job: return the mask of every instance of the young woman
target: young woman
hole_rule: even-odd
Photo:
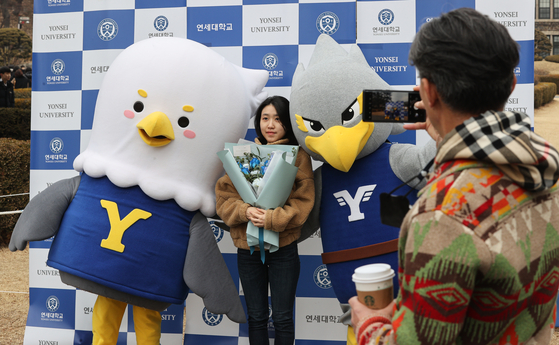
[[[300,147],[294,164],[299,168],[289,197],[284,206],[273,209],[265,210],[254,207],[244,202],[237,192],[229,176],[225,175],[216,184],[217,213],[228,226],[234,243],[238,250],[237,260],[239,273],[248,311],[249,339],[251,345],[269,344],[267,327],[269,318],[268,295],[268,283],[271,292],[272,318],[275,326],[275,345],[294,344],[294,332],[293,309],[297,284],[300,270],[300,264],[297,247],[297,240],[300,236],[300,231],[314,204],[314,184],[312,167],[309,155]],[[255,119],[256,143],[262,145],[271,144],[298,145],[292,130],[289,113],[289,101],[282,96],[273,96],[265,100],[257,109]],[[265,263],[262,263],[258,249],[251,255],[247,241],[246,228],[249,221],[253,222],[256,226],[279,233],[279,249],[272,253],[265,251]]]

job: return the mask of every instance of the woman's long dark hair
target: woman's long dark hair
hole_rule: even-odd
[[[260,123],[262,112],[265,107],[269,105],[273,105],[278,115],[284,129],[286,133],[285,138],[289,139],[288,145],[298,145],[298,141],[295,137],[293,130],[291,126],[291,122],[289,110],[289,101],[285,97],[279,96],[271,96],[262,102],[256,111],[256,115],[254,119],[254,124],[256,133],[259,140],[262,144],[267,144],[267,141],[262,134]]]

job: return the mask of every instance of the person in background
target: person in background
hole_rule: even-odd
[[[9,67],[5,66],[0,68],[0,75],[1,79],[0,86],[0,107],[14,107],[15,103],[14,87],[15,83],[15,79],[10,82],[11,76],[11,71]]]
[[[30,87],[31,87],[32,83],[32,71],[31,67],[25,66],[27,65],[22,65],[21,68],[23,72],[24,75],[28,78]]]
[[[549,344],[555,323],[559,266],[559,195],[557,187],[559,154],[548,142],[531,131],[531,119],[524,113],[502,111],[515,86],[516,77],[513,71],[519,62],[519,48],[505,27],[472,9],[462,8],[445,14],[423,25],[413,41],[409,55],[410,63],[416,66],[420,79],[419,91],[427,114],[427,123],[406,125],[406,129],[426,129],[438,143],[433,172],[428,177],[428,184],[420,191],[418,200],[403,220],[399,241],[399,269],[400,289],[397,299],[385,309],[375,311],[367,308],[354,297],[350,300],[353,324],[360,344]]]
[[[19,69],[14,72],[14,81],[15,79],[14,87],[15,89],[24,88],[28,88],[30,87],[28,78],[24,75],[22,70],[20,69]]]
[[[12,65],[8,65],[10,66],[6,66],[10,69],[11,73],[11,77],[10,80],[12,83],[15,78],[15,75],[16,71],[20,69],[20,67],[18,66]]]
[[[303,150],[299,148],[295,163],[298,169],[292,190],[284,206],[267,210],[254,207],[244,202],[238,193],[228,175],[224,175],[216,184],[216,212],[225,224],[229,226],[234,245],[238,248],[237,257],[238,269],[248,311],[249,341],[251,345],[269,344],[268,333],[269,310],[268,303],[268,284],[271,292],[272,315],[275,331],[275,345],[293,344],[295,335],[293,315],[296,289],[300,270],[300,264],[297,243],[302,227],[314,205],[314,178],[310,156]],[[257,110],[254,122],[257,135],[255,142],[262,145],[298,145],[291,126],[289,112],[289,101],[282,96],[274,96],[266,99]],[[272,253],[266,251],[264,264],[261,260],[259,248],[251,255],[247,241],[246,227],[251,220],[256,226],[279,233],[279,249]]]

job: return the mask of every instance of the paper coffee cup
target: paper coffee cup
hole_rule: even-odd
[[[371,309],[380,309],[384,308],[390,304],[394,298],[393,293],[393,283],[392,279],[395,274],[390,265],[386,264],[370,264],[356,268],[352,277],[352,279],[356,286],[358,300]]]

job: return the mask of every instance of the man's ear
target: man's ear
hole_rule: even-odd
[[[515,74],[514,76],[511,90],[511,95],[514,90],[517,83],[517,79]]]
[[[424,92],[424,96],[428,97],[425,101],[425,99],[422,101],[427,102],[427,103],[430,108],[432,108],[437,105],[440,100],[436,86],[436,85],[431,82],[426,78],[422,78],[420,82],[421,82]]]

